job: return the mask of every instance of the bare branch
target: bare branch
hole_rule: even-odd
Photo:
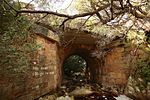
[[[38,22],[48,16],[48,14],[45,15],[37,20],[36,22]]]
[[[100,13],[98,12],[97,11],[96,15],[102,22],[103,24],[105,22]],[[95,10],[96,10],[96,6],[99,6],[97,5],[91,1],[90,3],[92,8]]]
[[[35,0],[31,0],[25,7],[25,8],[29,8],[27,7]]]
[[[35,10],[21,10],[17,11],[16,10],[17,14],[24,13],[34,13],[32,14],[37,13],[44,14],[44,13],[48,14],[52,14],[60,17],[65,17],[69,19],[74,19],[79,17],[83,17],[96,14],[98,12],[108,7],[109,5],[108,3],[107,5],[103,5],[105,6],[100,7],[94,11],[92,12],[88,12],[80,14],[70,15],[63,14],[51,11],[47,11]]]
[[[64,46],[65,48],[69,45],[74,42],[77,37],[77,35],[74,36],[74,37],[67,42]],[[86,23],[92,16],[93,15],[89,16],[79,28],[76,34],[78,34],[82,28]]]
[[[65,22],[66,22],[70,19],[65,19],[60,26],[61,28],[63,25],[63,30],[65,26]]]
[[[124,7],[123,4],[123,0],[119,0],[120,5],[123,11]]]
[[[143,19],[144,18],[150,18],[150,16],[146,15],[142,14],[144,13],[139,13],[134,9],[129,10],[131,11],[131,14],[137,18]]]
[[[39,14],[50,14],[55,15],[60,17],[64,17],[71,18],[71,16],[64,14],[59,13],[51,11],[47,11],[35,10],[21,10],[17,11],[17,14],[26,13],[36,14],[34,13]]]
[[[104,10],[108,18],[110,18],[110,16],[107,10]]]
[[[111,0],[110,10],[111,12],[111,19],[113,19],[114,10],[113,9],[113,0]]]
[[[101,23],[108,23],[105,21],[109,21],[112,20],[117,16],[120,14],[125,13],[125,12],[130,13],[134,16],[141,19],[144,18],[150,18],[150,15],[149,17],[147,13],[146,15],[146,11],[145,13],[140,7],[136,7],[131,4],[130,1],[131,0],[127,0],[126,3],[126,5],[123,5],[122,2],[124,0],[119,0],[120,2],[121,7],[117,5],[115,5],[115,2],[112,2],[116,0],[111,0],[111,2],[106,3],[108,4],[104,3],[101,3],[101,5],[94,4],[94,11],[86,12],[78,14],[72,15],[65,14],[51,11],[34,10],[18,10],[16,9],[12,6],[5,0],[3,0],[8,6],[16,12],[16,15],[24,13],[37,14],[45,14],[49,15],[49,14],[61,17],[63,17],[66,19],[62,22],[61,26],[65,24],[68,20],[73,19],[75,19],[81,17],[92,16],[96,14],[98,18],[103,22]],[[102,11],[102,10],[106,12],[106,14],[109,19],[104,20],[100,14],[99,12]],[[110,14],[106,11],[109,6],[110,8]],[[117,12],[114,11],[117,10]]]
[[[10,8],[16,12],[18,11],[13,7],[5,0],[3,0]]]

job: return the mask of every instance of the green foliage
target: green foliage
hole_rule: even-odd
[[[74,2],[74,7],[76,8],[79,13],[84,12],[90,12],[88,11],[92,10],[90,6],[90,0],[76,0],[75,4]]]
[[[147,91],[148,87],[149,87],[150,79],[150,53],[148,50],[148,55],[139,59],[137,59],[136,65],[134,69],[134,73],[133,71],[132,76],[136,82],[136,86],[138,87],[141,92],[146,91]]]
[[[72,55],[74,56],[71,56],[67,59],[66,60],[64,63],[64,70],[65,74],[70,76],[71,75],[77,72],[82,73],[85,71],[86,64],[85,60],[81,57],[77,55]]]
[[[148,57],[146,58],[144,58],[142,59],[137,62],[137,67],[138,71],[137,69],[137,73],[139,76],[140,77],[144,80],[145,84],[146,83],[150,82],[150,58]]]
[[[12,22],[13,18],[13,14],[11,13],[13,13],[11,9],[8,13],[8,11],[6,10],[10,9],[7,5],[6,7],[6,4],[2,1],[4,0],[0,1],[1,4],[0,9],[0,24],[1,22],[0,27],[0,33],[1,35],[3,31],[7,30],[7,26]]]
[[[132,84],[133,84],[133,87],[135,92],[139,92],[143,94],[143,98],[147,96],[147,92],[150,86],[150,58],[150,47],[146,40],[146,37],[144,31],[141,30],[137,31],[133,29],[131,31],[130,29],[127,35],[127,40],[133,48],[135,46],[139,48],[137,48],[137,52],[136,54],[132,60],[135,58],[136,58],[134,62],[133,60],[131,67],[132,65],[131,71],[132,69],[131,76],[133,79],[134,80]],[[141,51],[142,53],[142,54],[140,53]],[[146,44],[148,45],[145,45]],[[142,55],[143,54],[145,55]]]
[[[9,28],[5,31],[3,31],[3,32],[0,36],[0,60],[1,58],[0,63],[1,67],[4,72],[6,71],[10,73],[11,72],[19,72],[26,71],[27,66],[29,66],[29,56],[32,50],[34,51],[35,50],[35,46],[32,44],[33,40],[33,38],[29,36],[32,35],[26,30],[29,28],[29,24],[27,23],[25,18],[24,17],[20,17],[15,20],[9,25],[7,27]]]
[[[133,30],[129,30],[128,34],[127,35],[127,40],[132,42],[134,44],[140,44],[144,43],[145,39],[145,35],[144,31],[140,30],[142,31],[138,30],[140,31]]]
[[[1,10],[2,15],[0,17],[2,18],[1,23],[2,26],[0,26],[0,60],[0,69],[1,73],[7,73],[26,72],[31,64],[30,65],[31,55],[32,53],[37,50],[38,46],[34,43],[34,35],[29,32],[30,25],[29,22],[26,17],[22,16],[16,17],[13,16],[13,14],[5,4],[2,4],[3,8],[2,7],[0,8]]]
[[[146,83],[149,82],[150,82],[150,65],[146,65],[148,66],[145,66],[141,68],[141,77],[142,75]]]

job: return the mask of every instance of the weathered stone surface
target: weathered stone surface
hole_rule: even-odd
[[[126,53],[126,48],[117,46],[113,47],[112,49],[106,57],[104,62],[100,61],[102,60],[92,56],[91,53],[96,50],[96,48],[95,39],[84,33],[83,32],[83,36],[78,34],[75,40],[70,43],[72,44],[65,44],[64,47],[59,46],[57,41],[48,37],[41,35],[38,34],[36,37],[36,42],[41,45],[41,47],[38,52],[34,53],[36,54],[30,55],[33,57],[32,62],[33,65],[31,66],[30,71],[25,74],[14,74],[14,75],[6,73],[7,74],[1,74],[0,72],[0,99],[3,100],[32,100],[41,96],[55,89],[60,86],[62,78],[63,78],[63,63],[65,59],[71,55],[76,54],[83,57],[87,62],[87,71],[91,74],[86,74],[89,75],[90,79],[95,81],[96,82],[102,83],[103,86],[110,87],[115,87],[119,89],[124,89],[125,85],[127,84],[128,76],[128,67],[127,63],[130,61],[129,56],[127,52]],[[73,35],[69,35],[65,38],[63,39],[67,42],[71,42],[69,41],[75,36]],[[71,31],[75,33],[75,30]],[[72,32],[68,31],[68,34]]]
[[[53,40],[37,35],[36,38],[37,43],[42,46],[41,47],[40,50],[33,55],[30,56],[33,56],[32,62],[33,64],[32,68],[30,68],[30,71],[25,74],[21,74],[17,73],[13,75],[8,73],[5,74],[7,75],[1,75],[0,73],[0,99],[3,100],[31,100],[39,97],[57,88],[60,79],[57,77],[59,77],[58,75],[60,67],[58,61],[59,63],[59,57],[58,53],[57,42],[56,42]]]
[[[52,90],[56,89],[59,83],[58,74],[57,74],[59,70],[57,69],[61,69],[59,67],[58,61],[59,63],[59,58],[57,46],[57,42],[51,41],[40,36],[37,36],[37,43],[42,45],[42,49],[38,51],[37,58],[38,60],[37,64],[38,66],[32,68],[35,69],[31,72],[34,74],[32,74],[34,78],[34,83],[32,86],[33,90],[35,90],[36,92],[37,93],[33,92],[35,98],[36,98],[49,92]]]
[[[130,67],[126,64],[129,63],[129,55],[125,55],[125,48],[123,47],[116,47],[112,49],[110,53],[106,56],[105,61],[105,63],[103,69],[103,73],[102,78],[103,78],[102,82],[104,86],[109,87],[115,87],[120,90],[125,88],[126,85],[128,80],[128,76],[127,71],[128,73],[128,67]]]

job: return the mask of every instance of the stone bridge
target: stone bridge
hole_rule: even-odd
[[[27,75],[8,75],[0,76],[0,96],[1,100],[32,100],[55,90],[61,85],[61,82],[63,78],[63,70],[64,72],[63,65],[64,61],[70,56],[75,54],[80,56],[84,58],[85,59],[87,63],[87,67],[88,67],[91,74],[90,75],[91,80],[93,80],[107,87],[111,87],[124,88],[127,82],[128,76],[127,71],[128,73],[127,64],[128,60],[129,62],[129,56],[128,49],[116,42],[111,43],[109,47],[110,50],[103,60],[102,59],[98,59],[90,54],[94,51],[97,50],[96,45],[96,39],[95,39],[91,36],[89,32],[83,31],[79,31],[75,29],[69,29],[64,32],[63,44],[62,44],[58,41],[62,40],[54,33],[49,30],[46,30],[46,35],[44,35],[44,32],[39,30],[35,31],[36,35],[36,42],[41,45],[40,51],[39,49],[33,56],[32,63],[34,64]]]

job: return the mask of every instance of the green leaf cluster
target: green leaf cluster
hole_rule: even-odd
[[[136,85],[140,90],[141,91],[147,91],[148,87],[149,87],[150,79],[150,53],[149,50],[147,56],[143,57],[144,58],[137,59],[136,66],[134,69],[135,69],[133,73],[133,77],[136,81]]]
[[[146,83],[150,82],[150,58],[148,57],[149,58],[142,59],[137,62],[137,67],[138,71],[137,69],[137,73],[139,76],[140,77],[144,80],[145,84]]]
[[[79,73],[77,72],[82,73],[84,73],[86,66],[86,61],[81,57],[77,55],[73,55],[71,56],[67,59],[66,60],[64,63],[64,70],[65,74],[69,76],[74,74],[75,73]]]
[[[30,32],[29,32],[31,24],[30,26],[29,22],[26,17],[22,16],[14,17],[12,11],[8,8],[10,7],[6,6],[3,2],[2,6],[4,6],[0,8],[1,10],[2,15],[0,15],[1,21],[0,19],[1,24],[0,29],[0,60],[0,72],[5,74],[8,73],[14,73],[18,72],[22,73],[23,72],[27,72],[27,70],[31,67],[28,67],[32,64],[30,62],[31,60],[31,56],[33,52],[37,50],[38,47],[35,42],[34,44],[34,39],[35,35]]]

